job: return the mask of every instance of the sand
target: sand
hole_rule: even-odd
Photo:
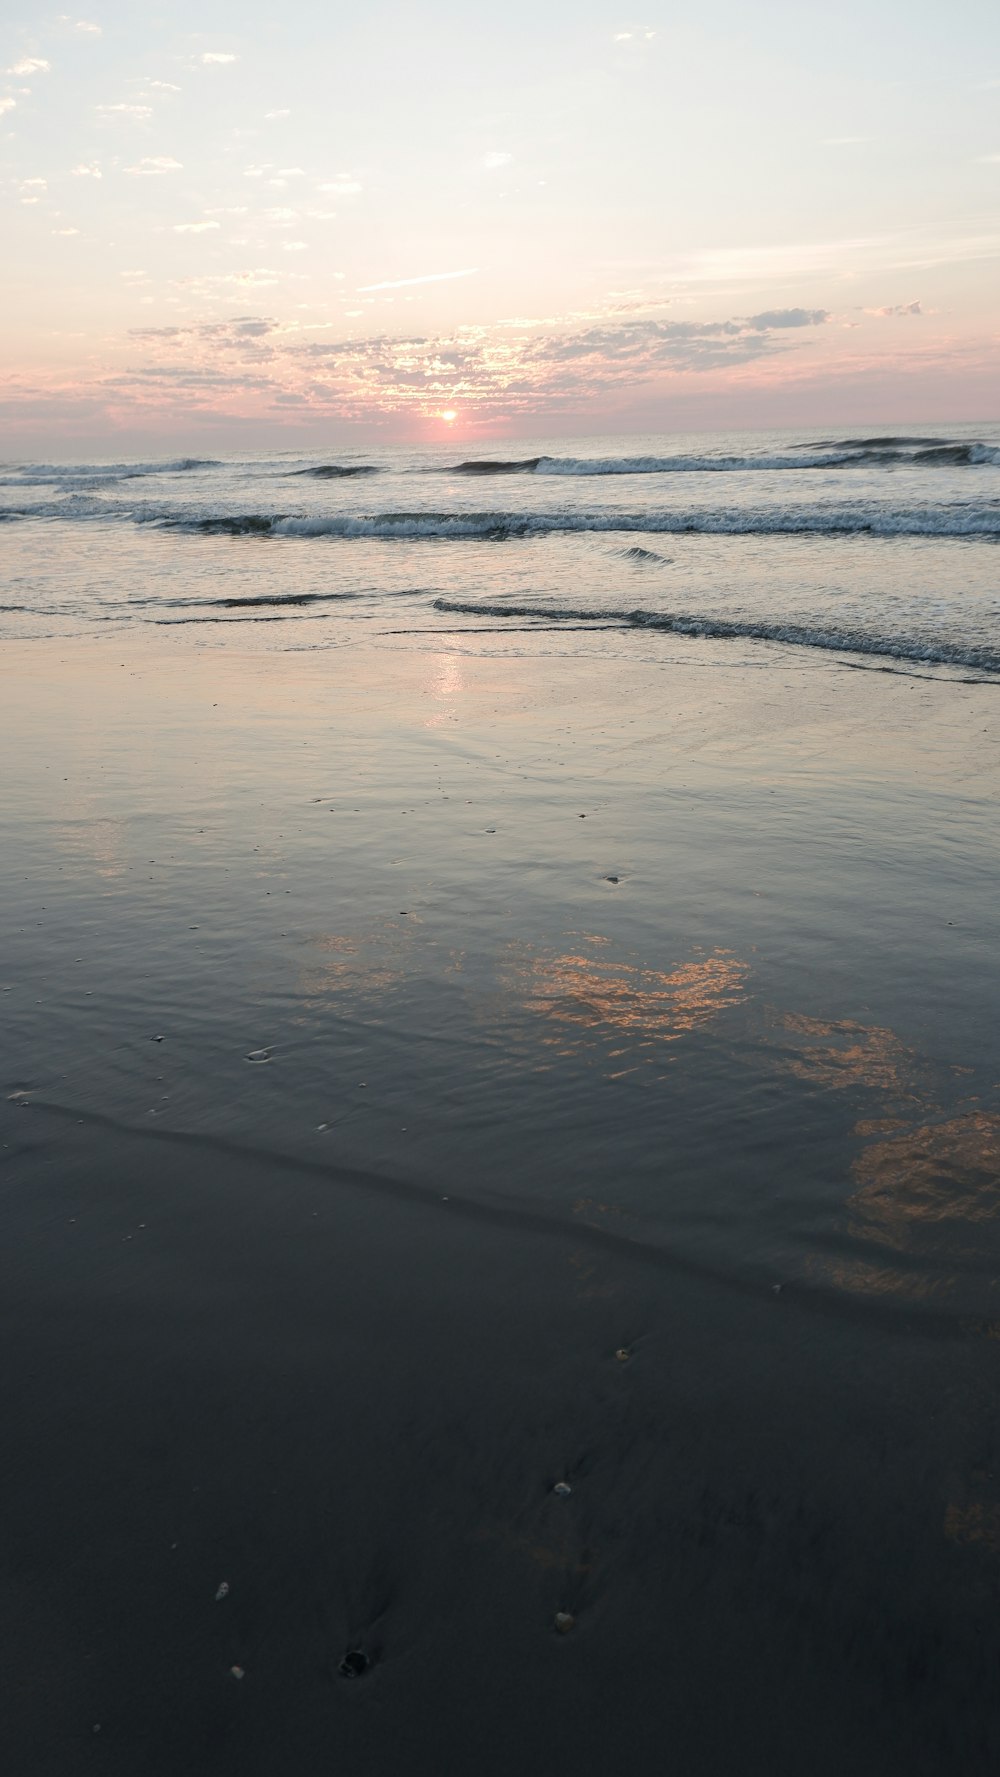
[[[616,656],[500,652],[461,636],[287,655],[82,642],[8,646],[0,731],[7,768],[2,830],[3,1191],[0,1509],[7,1532],[2,1604],[8,1769],[17,1777],[482,1773],[928,1773],[995,1769],[1000,1507],[996,1412],[1000,1343],[996,689],[805,661],[790,650],[626,638]]]

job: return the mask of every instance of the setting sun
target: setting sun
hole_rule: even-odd
[[[446,410],[439,415],[441,420],[449,424],[453,423],[457,419],[457,414],[455,410]]]

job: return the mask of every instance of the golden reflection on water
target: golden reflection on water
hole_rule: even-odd
[[[410,947],[410,930],[400,931],[398,923],[387,921],[375,931],[355,934],[320,934],[312,941],[321,958],[300,972],[299,992],[307,1005],[350,991],[366,999],[379,1000],[405,980],[404,952]]]
[[[648,1053],[702,1027],[745,1000],[749,965],[723,950],[693,959],[665,972],[609,957],[570,953],[551,955],[534,953],[524,948],[512,960],[512,981],[525,1007],[555,1027],[543,1040],[565,1058],[602,1044],[610,1060],[635,1063],[651,1058]],[[608,1077],[617,1078],[633,1069],[627,1066],[611,1070]]]
[[[802,1014],[786,1013],[780,1016],[780,1026],[792,1043],[809,1038],[805,1046],[786,1055],[784,1065],[788,1071],[811,1086],[833,1091],[862,1087],[888,1094],[893,1099],[915,1098],[915,1054],[888,1028],[864,1025],[852,1020],[828,1021]]]
[[[860,1186],[849,1200],[850,1231],[900,1249],[909,1247],[925,1232],[951,1224],[975,1225],[994,1220],[1000,1209],[1000,1117],[972,1110],[947,1121],[915,1127],[867,1145],[855,1161],[852,1171]]]

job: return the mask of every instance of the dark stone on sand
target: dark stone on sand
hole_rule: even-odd
[[[572,1614],[562,1611],[555,1613],[554,1623],[556,1630],[561,1634],[568,1634],[574,1626],[575,1620]]]
[[[356,1679],[362,1677],[368,1670],[370,1663],[369,1658],[362,1649],[349,1647],[340,1663],[338,1669],[341,1676],[347,1679]]]

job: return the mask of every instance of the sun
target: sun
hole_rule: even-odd
[[[456,410],[446,410],[440,413],[439,417],[444,423],[451,424],[458,418]]]

